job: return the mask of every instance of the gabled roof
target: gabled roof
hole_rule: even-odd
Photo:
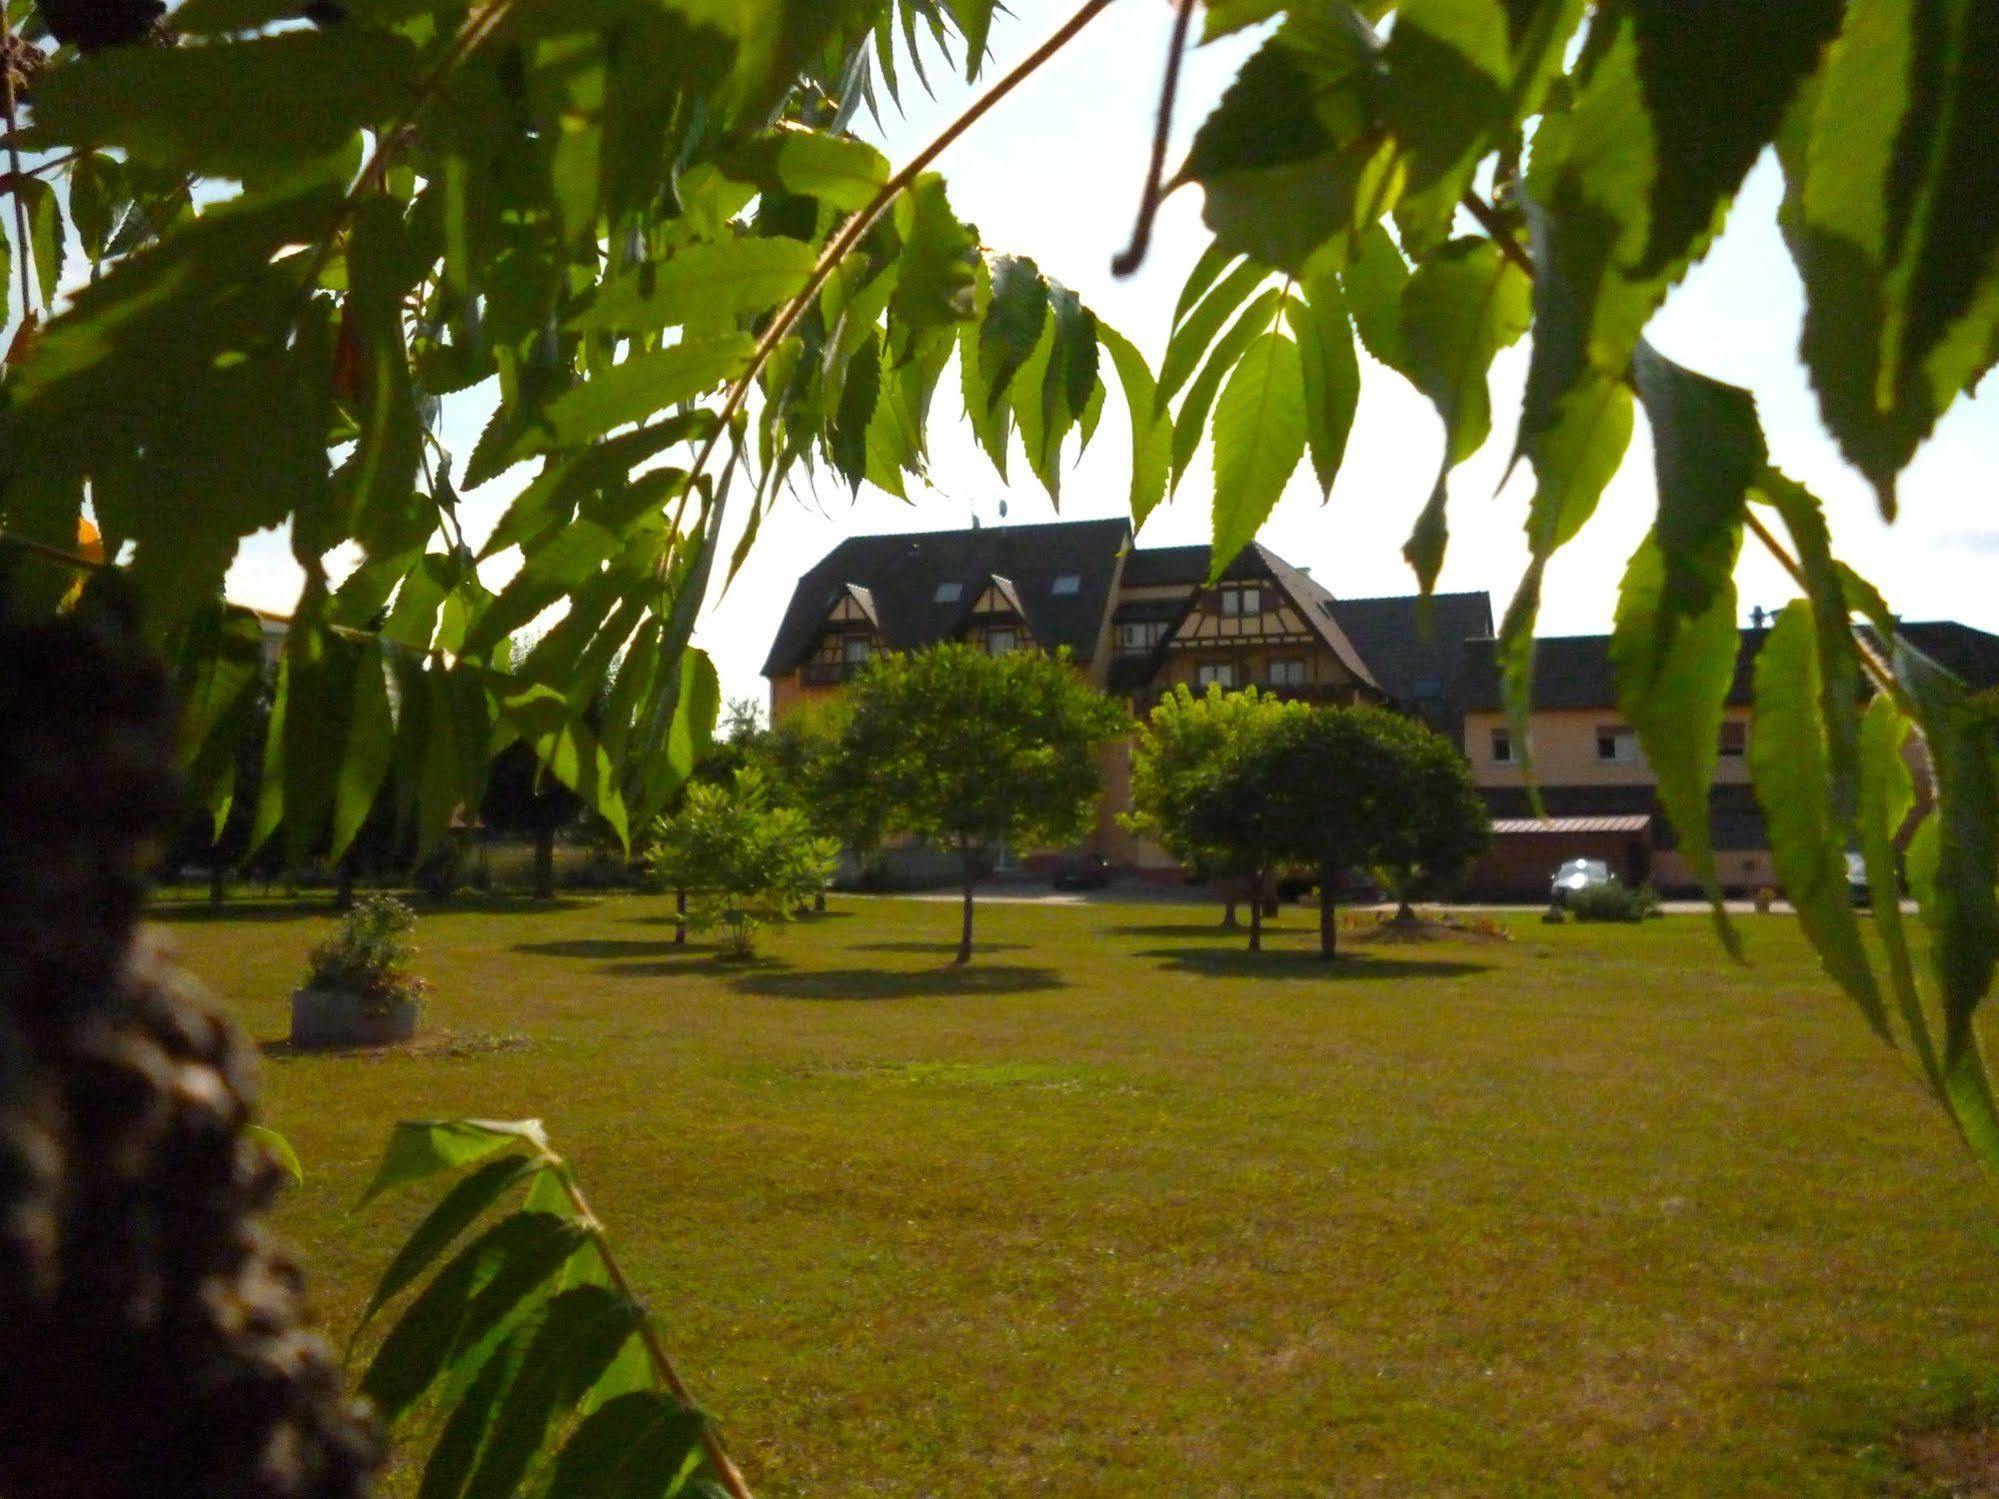
[[[860,584],[850,582],[845,585],[845,591],[854,601],[869,621],[879,629],[880,625],[879,614],[871,590]]]
[[[798,581],[763,669],[765,676],[785,675],[801,664],[843,589],[855,585],[869,592],[884,645],[895,650],[917,649],[954,637],[981,591],[997,577],[1007,580],[1019,612],[1037,643],[1050,650],[1067,645],[1081,661],[1091,658],[1109,603],[1119,557],[1131,537],[1128,521],[1113,519],[847,538]],[[1076,592],[1056,595],[1051,588],[1056,576],[1078,574]],[[959,583],[959,597],[940,603],[935,596],[940,583]]]
[[[998,592],[1015,614],[1025,622],[1029,622],[1029,615],[1016,586],[1010,578],[995,572],[990,579],[990,585],[994,591]]]
[[[1269,576],[1290,597],[1314,632],[1352,674],[1361,682],[1385,691],[1349,638],[1336,616],[1334,596],[1305,572],[1292,566],[1257,542],[1244,549],[1259,553]]]
[[[1467,640],[1491,638],[1494,626],[1489,595],[1481,591],[1432,595],[1426,633],[1421,599],[1418,595],[1334,600],[1333,614],[1383,690],[1399,703],[1408,704],[1453,696]]]

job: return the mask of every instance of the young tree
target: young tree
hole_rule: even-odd
[[[796,808],[774,804],[762,776],[753,769],[743,769],[728,787],[703,782],[690,785],[680,811],[660,824],[648,859],[655,871],[672,887],[692,894],[687,923],[695,931],[721,928],[732,956],[753,957],[757,934],[767,925],[787,919],[829,879],[838,857],[838,845],[815,833],[808,818]]]
[[[963,896],[961,935],[955,961],[966,964],[972,955],[975,883],[980,853],[1004,843],[1021,847],[1071,842],[1085,833],[1100,784],[1097,751],[1130,728],[1123,709],[1084,683],[1065,651],[1053,656],[1030,650],[993,657],[967,644],[948,644],[915,654],[878,657],[848,688],[836,744],[817,780],[842,818],[854,826],[922,838],[953,848],[960,863]]]
[[[1490,845],[1490,817],[1464,756],[1451,740],[1410,719],[1402,719],[1401,728],[1389,731],[1398,742],[1397,754],[1405,784],[1401,816],[1389,820],[1371,863],[1382,885],[1398,901],[1397,920],[1413,920],[1411,900],[1445,888]]]
[[[1469,783],[1467,771],[1448,779],[1436,747],[1457,759],[1449,744],[1410,718],[1375,706],[1318,707],[1283,720],[1245,759],[1239,771],[1243,799],[1255,799],[1269,824],[1272,860],[1312,870],[1318,885],[1320,957],[1330,961],[1337,953],[1336,887],[1348,869],[1384,864],[1415,870],[1427,853],[1442,866],[1483,835],[1483,812],[1455,800]],[[1452,802],[1442,813],[1423,805],[1441,779]]]
[[[1120,817],[1126,829],[1150,837],[1196,877],[1221,883],[1226,894],[1224,928],[1234,928],[1238,884],[1247,882],[1253,896],[1252,947],[1260,946],[1260,921],[1263,905],[1259,867],[1246,867],[1243,847],[1230,831],[1228,819],[1210,805],[1218,778],[1241,760],[1279,720],[1304,708],[1248,688],[1230,693],[1213,683],[1198,697],[1183,683],[1160,700],[1138,727],[1131,778],[1132,811]],[[1201,841],[1205,829],[1220,829],[1220,841]]]

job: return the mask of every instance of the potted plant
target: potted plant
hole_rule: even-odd
[[[380,895],[363,898],[344,916],[334,936],[312,948],[306,981],[292,996],[291,1043],[299,1047],[381,1045],[409,1039],[415,1031],[428,985],[409,970],[416,950],[411,939],[416,919],[408,906],[392,896]]]

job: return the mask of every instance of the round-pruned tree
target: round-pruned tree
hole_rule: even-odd
[[[849,686],[836,742],[816,780],[846,821],[947,846],[958,857],[963,893],[961,934],[955,962],[969,962],[973,946],[975,884],[982,854],[999,846],[1030,847],[1072,842],[1085,834],[1101,785],[1098,751],[1131,726],[1126,711],[1088,685],[1067,653],[1015,652],[997,656],[954,642],[911,654],[891,653],[878,658]]]
[[[1182,683],[1162,698],[1139,725],[1134,747],[1131,780],[1131,811],[1120,816],[1126,829],[1153,839],[1195,877],[1220,884],[1226,899],[1225,927],[1234,928],[1238,892],[1247,889],[1252,898],[1252,948],[1258,947],[1267,861],[1242,838],[1247,828],[1217,798],[1229,773],[1281,719],[1306,710],[1250,687],[1231,693],[1212,683],[1199,696]]]

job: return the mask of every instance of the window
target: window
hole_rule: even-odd
[[[1272,660],[1268,665],[1268,682],[1275,687],[1302,687],[1306,682],[1306,662],[1300,658]]]
[[[940,604],[955,603],[961,601],[963,588],[961,583],[956,581],[946,581],[938,584],[933,596],[933,602]]]
[[[1597,729],[1597,758],[1600,762],[1626,764],[1635,763],[1638,759],[1638,750],[1635,732],[1628,727],[1614,726],[1602,726]]]
[[[1413,695],[1420,702],[1428,702],[1441,699],[1443,695],[1441,679],[1433,677],[1421,677],[1416,679],[1413,685]]]
[[[842,659],[849,664],[864,664],[871,656],[871,642],[867,636],[850,635],[845,637],[842,643]]]
[[[1221,612],[1224,617],[1252,616],[1261,612],[1260,588],[1254,585],[1241,586],[1225,586],[1221,591]]]
[[[1746,755],[1748,731],[1746,722],[1739,720],[1727,720],[1720,726],[1719,753],[1723,758],[1741,758]]]
[[[1164,622],[1148,621],[1120,623],[1117,627],[1117,647],[1120,652],[1142,653],[1152,650],[1163,637],[1166,629]]]
[[[1051,593],[1057,596],[1072,596],[1079,593],[1081,580],[1079,573],[1060,573],[1052,580]]]
[[[1204,689],[1211,684],[1228,689],[1235,685],[1235,672],[1233,662],[1199,664],[1196,669],[1196,685]]]
[[[1010,628],[996,628],[988,631],[986,635],[986,647],[988,655],[999,656],[1011,653],[1017,648],[1017,638],[1016,631]]]
[[[1490,748],[1490,758],[1494,764],[1512,764],[1515,758],[1512,734],[1509,729],[1497,728],[1491,731]]]

